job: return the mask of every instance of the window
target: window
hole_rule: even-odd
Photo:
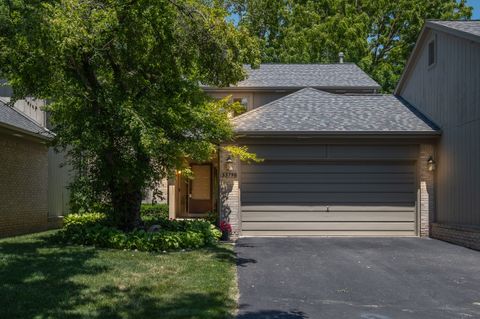
[[[434,65],[436,61],[436,52],[435,38],[428,43],[428,67],[430,67]]]
[[[235,103],[239,103],[242,107],[234,112],[234,116],[236,116],[242,114],[248,110],[248,99],[245,97],[241,97],[243,98],[233,98],[233,102]]]

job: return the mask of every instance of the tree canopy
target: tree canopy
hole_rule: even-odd
[[[344,52],[346,61],[356,63],[378,81],[386,92],[393,90],[425,19],[463,19],[471,17],[471,10],[464,1],[448,0],[226,0],[0,0],[0,76],[7,78],[17,97],[32,96],[49,100],[48,112],[56,135],[54,146],[67,150],[72,164],[77,172],[73,186],[73,203],[80,207],[103,201],[113,207],[113,215],[119,228],[130,229],[138,225],[142,190],[167,175],[170,169],[184,166],[187,161],[204,161],[214,153],[219,143],[234,138],[227,114],[232,107],[227,100],[214,101],[203,92],[200,85],[227,86],[244,78],[243,63],[257,65],[259,56],[263,62],[302,63],[336,63],[340,51]],[[256,159],[244,149],[229,149],[241,156]],[[232,15],[239,18],[238,23],[232,22]]]
[[[356,63],[376,80],[386,92],[391,92],[395,86],[426,19],[465,19],[471,16],[472,8],[466,5],[466,0],[399,0],[395,1],[383,0],[232,0],[231,9],[239,18],[238,25],[247,29],[261,40],[261,60],[266,63],[334,63],[338,61],[338,52],[344,52],[346,61]]]
[[[228,11],[214,1],[184,0],[0,0],[0,74],[7,78],[17,97],[29,95],[50,100],[48,109],[56,136],[54,143],[58,148],[67,148],[70,160],[77,172],[72,188],[76,204],[105,201],[113,207],[113,215],[118,226],[129,230],[139,224],[139,211],[143,189],[168,174],[168,169],[182,166],[186,160],[206,160],[215,152],[217,144],[233,137],[227,113],[230,103],[207,98],[199,83],[224,87],[244,78],[243,63],[255,64],[258,53],[256,42],[243,27],[237,28],[227,20]]]

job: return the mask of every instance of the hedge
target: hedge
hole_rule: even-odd
[[[215,244],[221,236],[221,232],[214,226],[208,222],[203,220],[170,220],[163,218],[155,220],[150,218],[149,223],[159,225],[159,230],[154,232],[148,232],[143,229],[135,230],[131,232],[124,232],[108,225],[108,220],[106,214],[96,213],[86,213],[84,214],[70,214],[64,218],[64,227],[59,233],[60,240],[66,242],[75,244],[90,245],[107,248],[124,249],[136,249],[142,251],[167,251],[183,249],[192,249]]]

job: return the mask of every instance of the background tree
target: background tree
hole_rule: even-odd
[[[239,17],[239,26],[247,28],[261,40],[262,62],[300,63],[332,63],[338,61],[338,52],[345,52],[346,61],[356,63],[382,85],[384,91],[391,92],[395,86],[422,27],[426,19],[465,19],[471,17],[472,10],[464,0],[398,0],[394,1],[386,0],[231,0],[231,10]]]
[[[199,87],[199,83],[226,86],[244,78],[242,62],[254,64],[258,53],[256,44],[242,27],[238,28],[226,21],[227,11],[214,1],[190,0],[0,0],[0,73],[8,79],[17,97],[29,95],[50,100],[49,109],[54,130],[58,134],[54,142],[57,147],[67,147],[72,164],[79,172],[72,188],[88,203],[103,201],[111,205],[117,225],[127,231],[140,223],[139,211],[142,197],[142,189],[154,181],[166,176],[168,168],[181,167],[186,159],[205,160],[211,156],[218,143],[233,137],[227,114],[229,106],[227,102],[209,100]]]

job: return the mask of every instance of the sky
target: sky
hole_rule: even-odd
[[[480,0],[469,0],[467,1],[468,5],[472,6],[474,10],[473,11],[472,19],[480,19]]]

